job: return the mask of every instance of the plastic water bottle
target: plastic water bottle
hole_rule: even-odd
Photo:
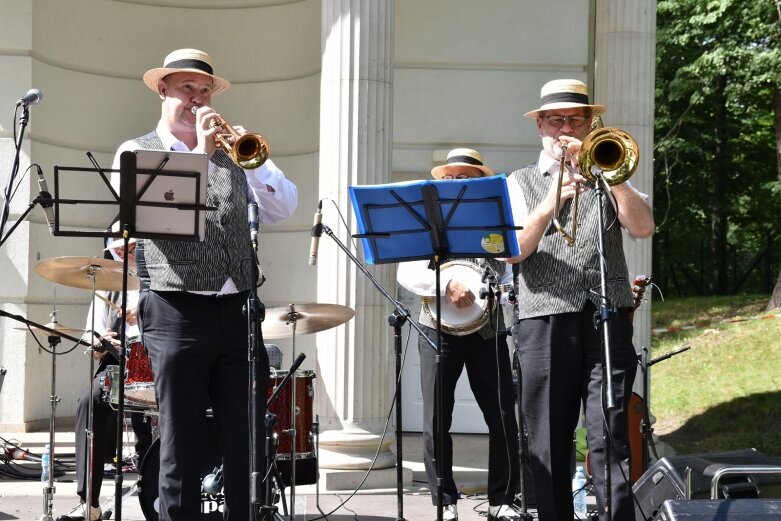
[[[50,444],[47,443],[44,447],[41,460],[41,466],[42,468],[41,473],[41,481],[48,483],[49,479],[50,452]]]
[[[587,514],[586,493],[585,484],[586,486],[586,479],[583,466],[577,466],[575,474],[572,480],[573,502],[574,512],[578,519],[586,519]]]

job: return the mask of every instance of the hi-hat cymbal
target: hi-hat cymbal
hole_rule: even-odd
[[[74,257],[58,257],[44,260],[35,265],[35,271],[43,277],[63,285],[84,289],[93,289],[92,275],[94,274],[95,282],[94,286],[97,290],[110,291],[121,291],[123,282],[123,262],[97,257]],[[139,282],[133,273],[128,273],[127,290],[139,289]]]
[[[293,322],[295,322],[295,334],[309,334],[329,329],[345,323],[354,316],[354,310],[346,306],[334,304],[313,304],[291,304],[285,307],[271,308],[265,310],[265,319],[262,324],[262,334],[264,339],[273,339],[289,337],[293,335]]]
[[[66,327],[57,322],[51,322],[43,326],[47,328],[56,331],[56,336],[61,336],[60,333],[66,335],[76,335],[81,336],[86,330]],[[40,332],[49,335],[53,334],[49,331],[35,326],[30,326],[29,329],[34,333]],[[14,329],[23,330],[28,330],[28,326],[19,326]]]

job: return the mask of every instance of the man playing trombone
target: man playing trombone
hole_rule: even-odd
[[[249,452],[247,319],[242,311],[251,288],[251,272],[256,266],[248,231],[248,203],[257,202],[260,223],[273,223],[289,217],[297,206],[297,188],[267,157],[267,144],[258,134],[254,139],[259,157],[250,159],[228,155],[224,146],[218,148],[217,137],[227,129],[225,121],[211,105],[211,97],[230,88],[230,82],[214,74],[209,55],[196,49],[179,49],[166,56],[163,67],[146,71],[143,82],[161,98],[161,119],[153,132],[120,145],[113,167],[118,170],[120,154],[126,150],[147,149],[206,153],[209,157],[207,206],[217,208],[206,212],[205,241],[138,240],[137,255],[138,274],[141,286],[138,314],[143,343],[147,347],[155,376],[160,438],[159,519],[190,521],[200,518],[201,476],[199,452],[206,410],[211,405],[220,436],[224,467],[225,518],[249,519],[249,488],[250,456]],[[269,374],[266,350],[259,349],[258,391],[264,398]],[[265,399],[258,404],[259,418],[265,417]],[[241,127],[236,127],[238,134],[245,135]]]
[[[519,263],[518,286],[514,338],[519,351],[523,381],[522,410],[529,437],[529,454],[540,521],[560,521],[574,518],[571,486],[573,438],[582,402],[584,406],[594,487],[600,513],[604,513],[604,455],[602,400],[602,350],[600,329],[595,328],[595,314],[601,302],[599,243],[599,201],[589,183],[586,172],[578,170],[582,144],[590,132],[591,120],[606,110],[604,105],[590,104],[586,85],[578,80],[563,79],[547,82],[541,89],[541,106],[524,115],[535,120],[543,147],[537,162],[513,172],[508,180],[515,222],[524,228],[518,235],[521,254],[507,262]],[[607,297],[617,312],[610,321],[612,363],[616,408],[610,412],[611,437],[612,519],[634,520],[629,471],[626,410],[638,362],[632,342],[633,329],[627,313],[633,303],[623,249],[621,227],[635,238],[649,237],[654,231],[653,213],[644,196],[621,178],[612,188],[611,204],[606,204],[605,256],[608,272]],[[574,199],[578,200],[577,218],[573,221]],[[564,229],[571,220],[571,233]]]

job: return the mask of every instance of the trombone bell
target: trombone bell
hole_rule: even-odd
[[[582,175],[590,181],[595,181],[596,177],[592,171],[592,167],[598,167],[602,172],[601,176],[611,186],[623,183],[632,177],[637,168],[639,160],[639,149],[637,144],[630,134],[622,130],[615,128],[598,128],[587,135],[583,142],[579,156],[579,164]]]
[[[632,177],[637,168],[639,159],[639,148],[636,141],[625,131],[615,128],[603,126],[601,118],[597,117],[592,124],[592,129],[583,141],[578,156],[578,164],[581,174],[591,182],[599,182],[600,178],[611,186],[623,183]],[[574,246],[577,227],[578,193],[577,190],[572,204],[573,212],[572,234],[568,234],[559,222],[558,218],[560,211],[560,194],[564,171],[564,148],[560,158],[560,167],[556,203],[554,214],[551,220],[554,226],[562,235],[568,246]],[[597,168],[602,173],[594,173]]]

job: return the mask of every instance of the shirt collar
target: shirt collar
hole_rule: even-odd
[[[559,167],[559,161],[553,158],[545,152],[544,148],[540,153],[538,161],[538,167],[541,173],[545,173],[548,172],[557,174]]]
[[[156,132],[162,143],[164,149],[174,151],[190,152],[190,149],[184,143],[178,140],[167,128],[160,119],[156,128]]]

